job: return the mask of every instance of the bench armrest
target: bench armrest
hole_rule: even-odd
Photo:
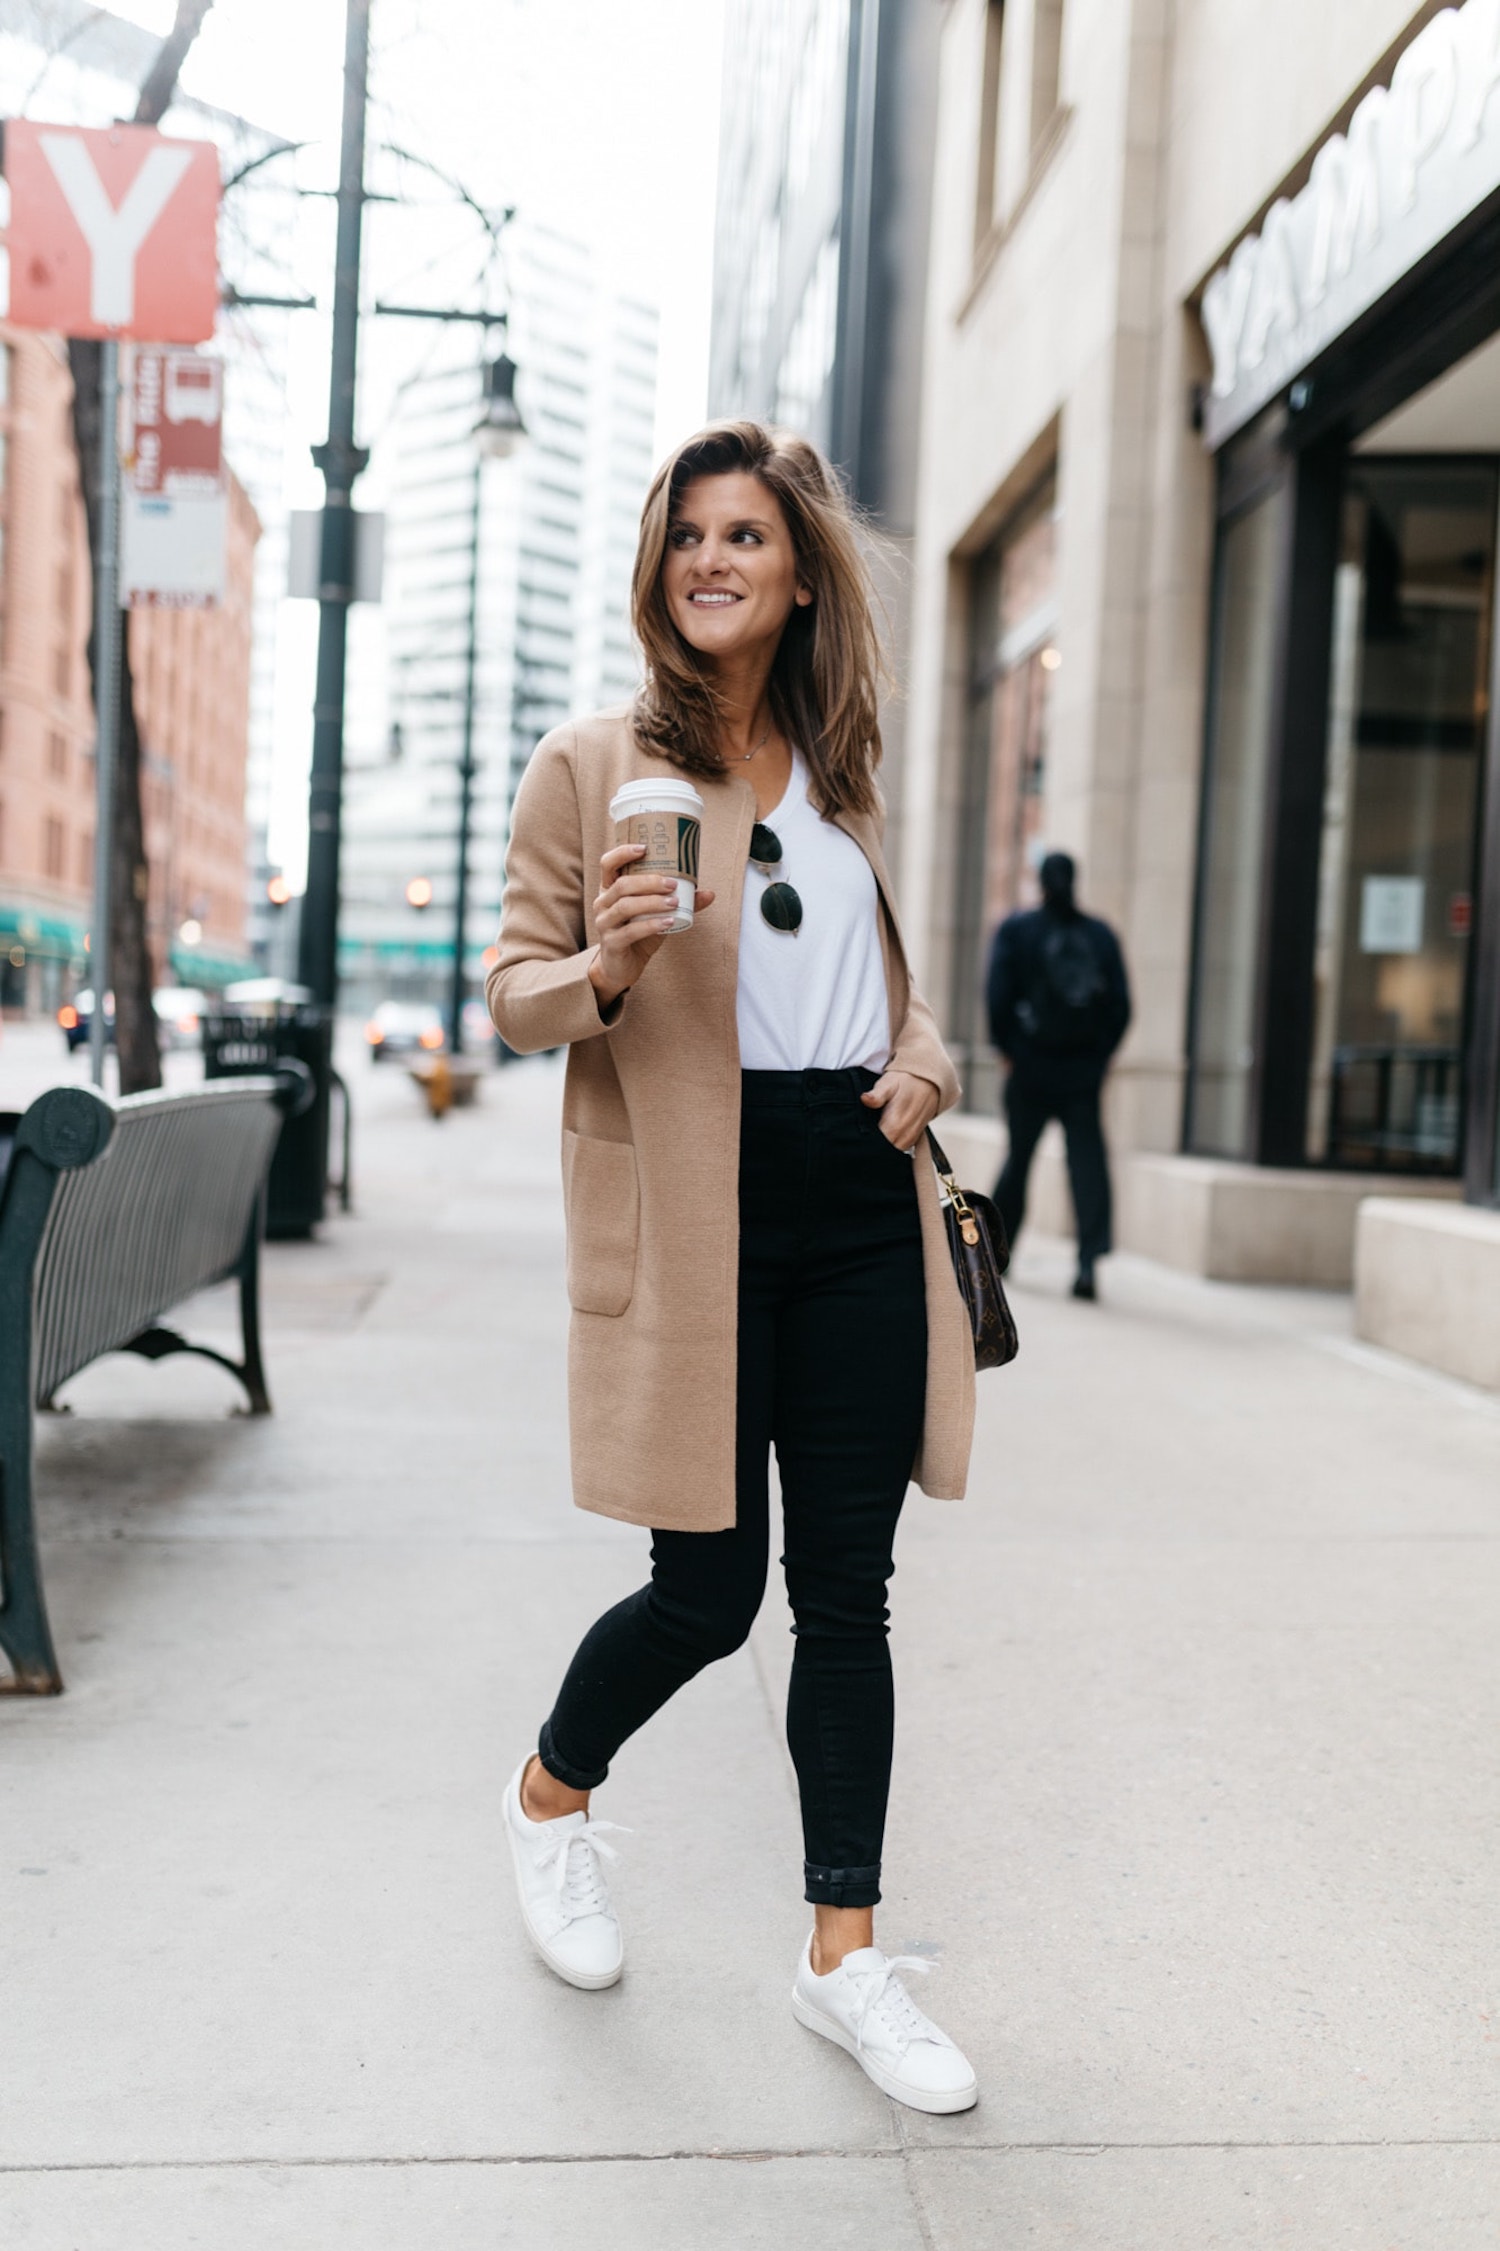
[[[114,1111],[103,1097],[81,1085],[50,1088],[33,1103],[20,1119],[15,1138],[16,1151],[28,1150],[52,1171],[72,1170],[93,1162],[105,1148],[114,1127]]]
[[[114,1129],[114,1111],[105,1099],[86,1088],[68,1086],[49,1089],[23,1114],[0,1113],[0,1231],[2,1235],[8,1206],[19,1192],[15,1182],[24,1169],[15,1162],[26,1151],[53,1175],[89,1164],[104,1150]],[[53,1190],[48,1185],[41,1208],[43,1218]]]

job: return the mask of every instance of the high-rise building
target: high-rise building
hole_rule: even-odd
[[[930,0],[730,0],[726,18],[709,398],[712,415],[748,415],[797,429],[832,456],[875,535],[868,550],[890,627],[891,652],[899,670],[905,649],[910,548],[914,524],[938,19]],[[896,698],[883,715],[891,864],[900,859],[902,705]]]
[[[651,475],[657,344],[656,311],[602,287],[582,246],[522,221],[506,237],[511,296],[507,347],[520,368],[516,392],[529,434],[516,459],[485,462],[474,440],[483,400],[480,331],[446,330],[423,375],[407,387],[391,429],[385,591],[390,728],[384,756],[346,767],[339,972],[349,1002],[366,1006],[382,996],[444,998],[453,954],[461,766],[466,725],[471,727],[474,770],[466,941],[471,979],[497,927],[509,809],[516,783],[540,735],[567,718],[629,699],[639,674],[629,626],[629,583],[641,504]],[[405,896],[414,878],[431,885],[430,902],[419,910]]]

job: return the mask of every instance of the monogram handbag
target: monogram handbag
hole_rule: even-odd
[[[1009,1263],[1009,1248],[1002,1219],[989,1198],[961,1190],[941,1145],[929,1128],[927,1136],[940,1184],[942,1212],[959,1291],[967,1310],[973,1335],[977,1370],[1004,1366],[1015,1358],[1020,1347],[1016,1325],[1003,1288],[1002,1277]]]

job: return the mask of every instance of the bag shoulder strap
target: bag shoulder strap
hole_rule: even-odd
[[[959,1186],[953,1166],[931,1128],[926,1130],[926,1138],[935,1166],[944,1204],[960,1215],[969,1215],[970,1209],[963,1189]]]
[[[951,1181],[953,1177],[952,1166],[930,1126],[926,1131],[926,1138],[939,1175],[947,1181]]]

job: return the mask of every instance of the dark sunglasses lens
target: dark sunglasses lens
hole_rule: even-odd
[[[794,934],[799,930],[803,917],[803,907],[798,893],[788,882],[774,882],[769,885],[759,901],[763,918],[773,929]]]
[[[757,822],[752,829],[749,856],[752,862],[764,864],[778,864],[782,857],[782,847],[774,831],[764,824]]]

